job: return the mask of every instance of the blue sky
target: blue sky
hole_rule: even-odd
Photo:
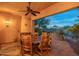
[[[79,16],[79,10],[78,12],[79,9],[78,8],[71,10],[61,13],[54,15],[52,15],[44,18],[49,19],[50,24],[48,26],[49,28],[55,25],[63,27],[61,26],[71,26],[76,23],[78,22],[76,20],[79,18],[76,16]]]

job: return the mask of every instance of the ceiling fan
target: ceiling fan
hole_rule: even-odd
[[[30,5],[27,6],[27,10],[21,11],[22,12],[26,12],[25,15],[25,16],[29,14],[32,14],[34,16],[38,16],[36,15],[41,13],[38,11],[34,11],[36,10],[31,9],[31,2],[27,3]]]

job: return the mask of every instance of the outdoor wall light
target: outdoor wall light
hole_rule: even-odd
[[[8,27],[11,25],[11,21],[9,20],[5,20],[5,24],[7,28]]]

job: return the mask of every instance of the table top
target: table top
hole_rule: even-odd
[[[32,41],[32,44],[39,44],[41,42],[39,41]]]

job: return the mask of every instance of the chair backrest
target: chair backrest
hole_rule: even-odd
[[[51,47],[52,36],[53,38],[52,34],[53,33],[48,33],[48,43]]]
[[[47,33],[43,33],[42,36],[41,45],[43,46],[47,46],[48,44],[48,42]]]
[[[22,46],[23,45],[33,44],[32,43],[32,39],[31,34],[25,34],[21,35]]]
[[[27,54],[31,55],[32,53],[32,35],[30,34],[23,34],[25,35],[21,35],[22,45],[22,55]],[[26,51],[27,51],[27,52],[26,53]],[[28,51],[29,51],[29,52],[28,53]]]
[[[38,38],[38,33],[34,33],[34,40],[37,40]]]

